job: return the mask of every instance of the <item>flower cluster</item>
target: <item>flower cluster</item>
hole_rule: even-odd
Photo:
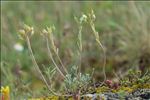
[[[30,37],[34,34],[34,30],[33,27],[27,26],[29,25],[24,24],[23,29],[19,30],[19,38],[21,39],[25,39],[27,35],[28,36]]]

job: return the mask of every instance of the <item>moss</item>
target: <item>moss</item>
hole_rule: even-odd
[[[124,91],[130,93],[134,91],[135,90],[140,89],[138,88],[145,89],[150,89],[150,84],[146,83],[147,84],[139,84],[135,83],[134,85],[130,86],[121,86],[117,89],[112,89],[111,91],[115,93],[122,91]]]
[[[150,89],[150,84],[143,84],[143,88],[146,88]]]
[[[59,100],[59,97],[57,96],[52,96],[46,99],[44,100]]]
[[[30,100],[59,100],[59,96],[50,96],[48,97],[39,98],[33,99],[27,99]]]
[[[124,91],[130,93],[134,90],[133,89],[129,87],[126,87],[122,86],[122,88],[121,86],[117,92]]]
[[[72,98],[68,98],[68,100],[75,100]]]
[[[96,88],[96,93],[101,93],[110,91],[109,87],[104,86]]]

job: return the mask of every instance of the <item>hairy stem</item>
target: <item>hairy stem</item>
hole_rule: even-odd
[[[106,52],[102,44],[99,42],[99,44],[103,51],[104,60],[103,67],[104,80],[105,83],[106,77],[105,67],[106,65]]]
[[[81,62],[79,62],[78,75],[80,79],[81,68],[82,62],[82,32],[81,34],[82,30],[82,25],[80,25],[79,30],[78,38],[79,42],[78,41],[79,51],[79,61]]]
[[[104,79],[101,85],[101,87],[104,83],[106,79],[106,74],[105,70],[106,62],[106,53],[105,49],[100,41],[99,35],[95,28],[95,26],[92,20],[90,23],[90,24],[93,32],[95,36],[95,38],[100,48],[101,47],[103,51],[104,60],[103,67],[103,69]]]
[[[31,56],[33,64],[34,64],[36,69],[39,73],[41,76],[49,91],[55,95],[58,95],[54,93],[49,85],[46,80],[39,67],[35,59],[31,46],[30,41],[28,36],[26,36],[27,45],[28,45],[29,52]]]
[[[66,73],[67,75],[68,73],[68,72],[61,60],[57,52],[56,54],[58,59],[61,65]]]
[[[46,36],[46,41],[48,52],[50,58],[58,71],[63,77],[64,79],[65,77],[65,76],[58,66],[54,60],[52,55],[51,52],[49,45],[49,40]]]

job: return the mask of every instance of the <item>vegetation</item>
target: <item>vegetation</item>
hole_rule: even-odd
[[[2,1],[2,11],[1,18],[2,27],[1,50],[2,48],[1,57],[1,86],[5,86],[1,88],[2,100],[16,99],[18,100],[23,99],[36,98],[40,100],[46,99],[50,100],[65,99],[74,99],[76,100],[92,98],[96,96],[95,98],[105,99],[104,93],[117,93],[122,100],[126,95],[134,92],[139,89],[150,89],[150,47],[150,36],[149,31],[150,23],[149,19],[150,15],[149,10],[149,2],[95,2],[37,2],[33,1],[29,2],[6,2]]]

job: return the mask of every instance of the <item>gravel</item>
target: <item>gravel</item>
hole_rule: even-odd
[[[150,100],[150,89],[138,89],[136,90],[131,93],[126,93],[122,95],[118,94],[120,93],[115,93],[109,92],[101,94],[88,94],[83,96],[90,97],[91,99],[89,100]]]

